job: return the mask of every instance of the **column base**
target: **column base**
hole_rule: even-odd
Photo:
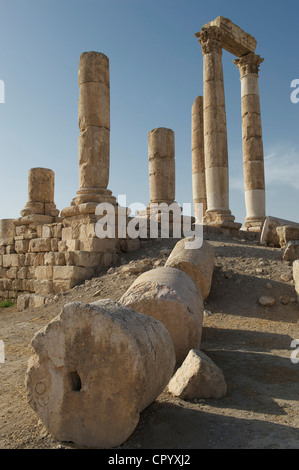
[[[95,215],[96,208],[99,204],[104,203],[108,203],[116,207],[116,198],[113,196],[111,191],[107,189],[95,188],[87,188],[85,189],[79,189],[77,192],[77,196],[72,201],[70,207],[64,208],[61,212],[61,217],[65,218],[78,216],[82,216],[91,214]]]
[[[213,226],[224,228],[229,228],[239,230],[243,224],[234,222],[235,218],[231,213],[230,211],[213,210],[209,211],[209,209],[205,214],[203,221],[204,225],[208,225]]]
[[[245,219],[244,227],[246,231],[261,232],[264,224],[265,218],[256,218],[250,217]]]
[[[57,209],[55,203],[46,202],[32,202],[28,201],[24,209],[20,212],[22,217],[24,217],[34,215],[44,215],[52,217],[58,217],[60,211]]]

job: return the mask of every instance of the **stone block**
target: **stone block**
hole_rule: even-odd
[[[28,252],[29,246],[29,241],[24,239],[25,240],[16,240],[14,246],[14,250],[15,248],[16,253],[20,254],[24,254]]]
[[[34,279],[24,279],[23,282],[23,290],[28,292],[33,293],[35,291],[34,286]]]
[[[80,250],[86,251],[105,252],[114,252],[116,248],[116,240],[114,239],[107,238],[103,239],[97,238],[88,238],[80,240]]]
[[[23,280],[19,279],[12,279],[12,281],[11,290],[16,291],[21,291],[25,290],[23,288]]]
[[[36,253],[27,253],[25,254],[25,258],[24,265],[27,266],[34,266],[35,259],[37,255]]]
[[[51,251],[51,238],[38,238],[30,240],[29,245],[29,251],[38,253],[41,252],[46,252]]]
[[[6,277],[9,279],[15,279],[17,278],[17,274],[18,268],[16,267],[12,267],[6,270]]]
[[[225,379],[221,370],[208,356],[201,351],[192,349],[183,363],[169,382],[168,387],[169,392],[173,395],[179,397],[184,400],[216,398],[221,398],[225,396],[227,392],[227,387]]]
[[[65,227],[63,228],[62,229],[62,241],[64,241],[71,240],[72,238],[72,227]]]
[[[53,267],[51,266],[39,266],[35,267],[35,279],[38,280],[51,280],[53,276]]]
[[[136,238],[138,239],[126,239],[120,240],[120,248],[122,252],[128,253],[136,251],[140,249],[140,239]]]
[[[63,253],[64,252],[68,251],[67,250],[67,246],[66,241],[59,241],[58,244],[58,251]]]
[[[19,268],[17,272],[17,278],[20,279],[27,279],[28,271],[28,267],[24,267],[26,266]]]
[[[77,285],[77,284],[75,281],[71,280],[54,280],[53,283],[53,292],[56,294],[65,292],[71,289]]]
[[[53,280],[62,280],[73,281],[73,283],[79,283],[87,279],[88,277],[91,273],[88,269],[82,267],[76,266],[54,266],[53,269]]]
[[[52,321],[33,338],[32,345],[34,354],[29,361],[25,381],[28,402],[53,437],[61,441],[71,441],[79,445],[96,448],[111,448],[122,445],[138,425],[140,412],[156,399],[166,386],[172,375],[175,363],[175,354],[170,336],[166,329],[160,322],[149,316],[141,315],[112,300],[103,300],[92,304],[87,304],[76,302],[67,304],[60,315]]]
[[[6,248],[6,254],[8,254],[8,255],[16,253],[14,247],[14,245],[7,245]]]
[[[55,238],[61,239],[62,237],[62,233],[63,225],[62,223],[52,224],[52,237]]]
[[[37,266],[43,266],[44,264],[44,253],[42,252],[38,252],[40,253],[37,253],[35,258],[34,259],[34,264],[35,268]]]
[[[95,227],[96,224],[90,223],[92,224],[85,224],[80,225],[79,230],[80,230],[79,234],[79,238],[81,239],[90,238],[96,238]]]
[[[57,252],[48,252],[50,253],[45,253],[44,258],[44,265],[47,266],[62,266],[66,264],[65,257],[65,253]]]
[[[18,295],[17,302],[17,309],[18,311],[22,311],[28,308],[29,306],[30,294],[20,294],[22,295]]]
[[[102,259],[103,255],[104,254],[96,252],[97,253],[95,253],[87,251],[75,251],[73,254],[73,265],[88,268],[96,268],[103,265],[100,264]]]
[[[43,225],[42,228],[41,233],[41,237],[39,238],[51,238],[52,236],[51,226],[49,225]]]
[[[19,255],[17,254],[9,254],[11,255],[5,254],[7,255],[3,255],[3,267],[9,267],[7,268],[14,267],[18,267],[20,266]]]
[[[51,251],[56,252],[58,251],[58,244],[60,240],[57,238],[52,238],[51,241]]]
[[[289,241],[299,241],[299,225],[298,223],[298,227],[285,225],[277,227],[276,230],[277,234],[279,238],[279,243],[282,248],[285,248]]]
[[[50,280],[34,280],[33,282],[34,288],[34,292],[38,294],[47,295],[53,293],[53,282]]]
[[[80,242],[78,239],[74,239],[72,240],[66,240],[66,245],[68,250],[71,251],[75,251],[79,250]]]

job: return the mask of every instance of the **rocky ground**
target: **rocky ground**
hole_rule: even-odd
[[[282,260],[282,250],[260,246],[258,242],[213,235],[208,239],[215,250],[216,262],[211,293],[205,304],[202,350],[223,370],[228,386],[227,396],[219,400],[196,400],[189,402],[173,397],[166,390],[141,415],[139,424],[134,433],[119,449],[258,449],[299,449],[299,403],[298,399],[299,365],[291,362],[291,354],[296,355],[295,349],[291,347],[292,340],[299,338],[299,310],[292,278],[292,265]],[[0,310],[0,339],[4,341],[6,361],[0,365],[0,449],[34,449],[79,448],[71,443],[59,442],[52,438],[27,403],[24,382],[24,377],[31,351],[30,341],[36,332],[59,314],[64,304],[72,300],[90,302],[104,298],[112,298],[118,301],[142,270],[163,266],[176,241],[166,240],[161,242],[147,241],[139,252],[121,255],[121,265],[106,270],[98,277],[90,280],[66,293],[52,298],[46,306],[20,312],[14,307]],[[276,301],[272,306],[261,305],[258,300],[262,297],[270,297]]]

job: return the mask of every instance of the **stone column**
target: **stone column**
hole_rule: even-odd
[[[112,195],[111,191],[107,189],[109,181],[110,153],[110,88],[109,59],[103,53],[93,52],[83,52],[80,57],[78,78],[79,86],[79,127],[80,131],[79,140],[79,188],[77,192],[77,197],[73,199],[70,208],[66,208],[62,212],[63,217],[89,213],[94,214],[96,206],[102,202],[107,202],[115,205],[116,199]]]
[[[244,180],[245,192],[246,213],[245,228],[260,231],[266,216],[265,209],[265,191],[264,164],[261,117],[259,93],[258,80],[259,65],[265,60],[254,53],[249,53],[233,61],[240,70],[241,78],[242,127]]]
[[[193,193],[194,215],[197,220],[196,209],[196,203],[203,204],[203,216],[205,215],[207,208],[206,188],[205,171],[204,137],[203,105],[203,96],[198,96],[194,102],[192,109],[192,181]]]
[[[211,26],[207,28],[204,28],[196,35],[202,47],[203,57],[203,65],[204,95],[203,101],[204,111],[204,137],[205,167],[207,202],[207,211],[204,220],[205,224],[231,228],[240,228],[242,224],[234,224],[234,218],[229,208],[229,185],[228,162],[227,133],[224,86],[222,60],[222,34],[220,28],[215,26]]]
[[[28,201],[25,207],[21,212],[22,217],[33,215],[43,215],[53,217],[57,217],[59,213],[54,202],[54,191],[55,177],[54,173],[51,169],[39,168],[31,168],[28,173]]]
[[[175,199],[175,139],[174,132],[170,129],[162,128],[158,128],[150,131],[148,135],[149,163],[150,203],[163,203],[172,204]]]

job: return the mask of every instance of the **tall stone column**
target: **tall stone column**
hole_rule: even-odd
[[[149,165],[150,202],[158,204],[163,203],[172,204],[175,199],[175,138],[174,133],[171,129],[163,128],[158,128],[150,131],[148,135]]]
[[[197,220],[196,205],[198,203],[203,205],[203,215],[205,215],[207,208],[206,188],[205,171],[204,135],[203,103],[203,96],[198,96],[194,102],[192,109],[192,179],[193,195],[194,215]]]
[[[266,216],[265,207],[265,189],[264,166],[262,131],[259,91],[258,83],[259,75],[259,67],[264,59],[252,52],[233,61],[240,70],[241,80],[242,125],[243,151],[244,184],[245,188],[246,217],[245,226],[248,229],[260,231]]]
[[[222,33],[220,28],[216,26],[212,26],[204,28],[196,35],[202,47],[203,57],[203,70],[204,92],[203,98],[204,112],[204,139],[207,210],[204,220],[205,224],[231,228],[240,228],[241,224],[234,223],[234,218],[229,208],[229,184],[228,161],[227,133],[224,86],[222,60]]]
[[[64,217],[89,213],[94,214],[96,206],[102,202],[107,202],[115,205],[116,201],[110,190],[107,189],[109,181],[110,153],[110,88],[109,59],[103,53],[93,52],[83,52],[80,57],[78,78],[79,86],[79,127],[80,131],[79,140],[79,188],[76,196],[73,200],[70,207],[63,210],[61,215]]]

